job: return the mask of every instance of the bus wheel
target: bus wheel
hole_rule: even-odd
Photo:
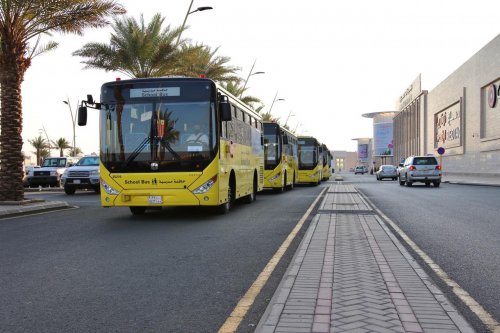
[[[253,180],[252,193],[248,195],[244,198],[244,202],[248,204],[249,204],[256,200],[257,190],[257,182],[256,177],[254,174]]]
[[[133,215],[141,215],[145,213],[146,207],[142,206],[129,206],[130,210]]]
[[[291,184],[288,186],[288,190],[292,190],[294,188],[295,182],[295,174],[293,174],[293,176]]]
[[[228,198],[227,202],[226,202],[221,205],[217,206],[217,212],[220,214],[224,214],[228,213],[232,206],[235,200],[235,184],[233,176],[231,176],[228,186]]]

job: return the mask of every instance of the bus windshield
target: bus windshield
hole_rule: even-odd
[[[201,92],[186,95],[194,96],[193,100],[184,100],[180,92],[172,97],[141,96],[136,99],[134,95],[138,89],[142,93],[147,89],[132,88],[121,91],[120,100],[103,104],[101,111],[101,162],[112,172],[142,172],[154,170],[161,171],[192,171],[201,170],[206,167],[216,154],[217,143],[216,136],[216,127],[215,103],[211,101],[209,92]],[[146,90],[151,94],[155,94],[160,88],[154,87]],[[179,87],[178,91],[189,90],[196,90],[196,87]],[[115,85],[112,90],[115,95],[117,90]],[[198,87],[202,90],[207,87]]]
[[[313,139],[304,139],[302,138],[298,140],[298,149],[299,165],[299,169],[310,170],[314,169],[318,163],[318,147],[317,142]]]
[[[281,161],[281,150],[279,138],[279,129],[277,124],[264,123],[264,155],[265,169],[270,170],[274,169]]]

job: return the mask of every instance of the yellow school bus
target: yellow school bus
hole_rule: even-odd
[[[322,144],[323,167],[323,169],[322,176],[323,174],[322,180],[324,181],[328,180],[331,176],[332,175],[331,164],[332,156],[328,148],[325,144]]]
[[[298,183],[319,185],[322,180],[323,164],[322,149],[321,145],[316,138],[308,136],[298,136],[298,160],[299,164]]]
[[[101,204],[105,207],[128,206],[133,214],[143,214],[148,207],[179,206],[215,206],[220,213],[226,213],[237,199],[241,198],[249,203],[255,200],[257,192],[263,190],[264,164],[263,141],[263,128],[261,116],[210,79],[198,78],[148,78],[142,79],[120,80],[103,84],[101,88],[101,101],[97,104],[89,94],[79,109],[79,126],[86,123],[87,107],[100,109]]]
[[[283,192],[286,188],[291,189],[294,187],[298,174],[297,137],[285,128],[274,122],[264,122],[264,189],[272,189],[278,192]]]

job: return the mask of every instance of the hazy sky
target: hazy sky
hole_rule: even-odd
[[[291,114],[288,122],[292,129],[297,128],[300,133],[315,136],[332,150],[356,151],[356,142],[351,138],[372,136],[372,120],[360,116],[365,113],[394,110],[396,100],[421,72],[423,90],[431,90],[496,36],[500,31],[500,2],[496,0],[458,1],[454,0],[384,1],[362,0],[354,1],[312,0],[308,1],[262,0],[245,1],[227,0],[194,0],[193,8],[212,5],[213,10],[190,14],[187,21],[189,28],[183,36],[196,42],[219,48],[219,54],[231,57],[231,65],[241,67],[240,77],[246,78],[253,62],[257,60],[254,72],[264,70],[265,74],[251,76],[248,93],[261,99],[268,111],[276,94],[286,100],[274,103],[273,114],[285,120]],[[110,28],[87,31],[84,36],[64,35],[53,35],[51,39],[61,43],[58,49],[35,58],[26,75],[23,85],[24,152],[35,151],[27,141],[38,136],[43,125],[51,141],[63,137],[72,142],[72,125],[68,107],[62,101],[69,98],[74,112],[78,101],[90,93],[98,100],[101,84],[125,75],[95,70],[84,70],[81,59],[70,54],[89,41],[109,42]],[[147,22],[158,11],[171,26],[181,26],[191,0],[118,0],[128,11],[127,15],[137,18],[143,13]],[[76,127],[76,145],[86,153],[98,152],[98,114],[89,109],[89,121],[86,127]]]

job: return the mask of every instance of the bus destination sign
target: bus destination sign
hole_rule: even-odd
[[[157,97],[180,96],[180,87],[163,87],[159,88],[148,88],[130,89],[130,98],[138,98]]]

